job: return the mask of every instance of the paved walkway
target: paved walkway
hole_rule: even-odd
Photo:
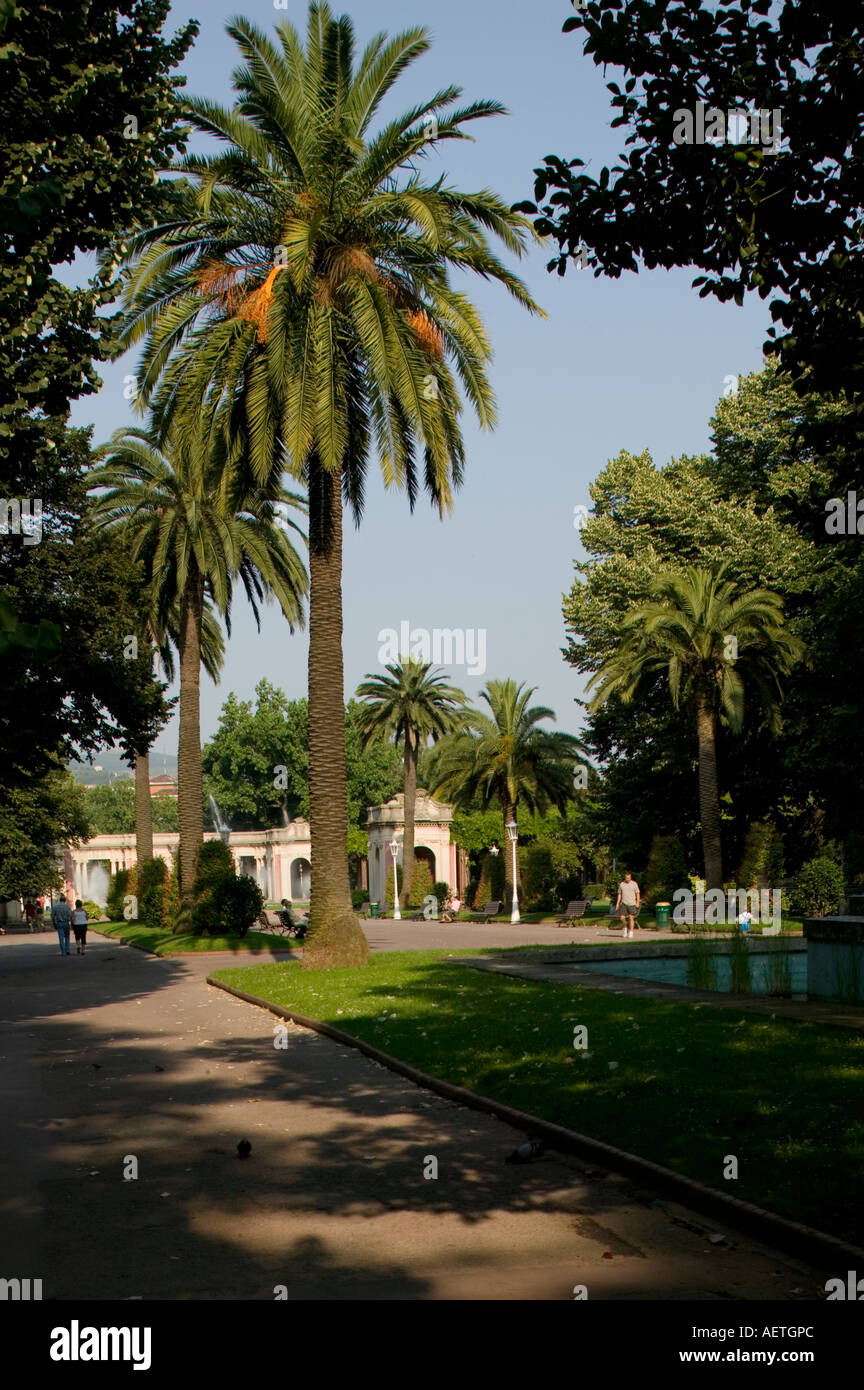
[[[364,920],[363,927],[373,950],[435,949],[540,945],[553,946],[576,945],[580,943],[607,944],[623,941],[621,928],[610,929],[602,921],[595,925],[560,929],[553,924],[466,923],[416,922],[390,919]],[[636,931],[634,942],[683,941],[682,934],[645,929]]]
[[[574,1285],[586,1285],[590,1299],[814,1299],[826,1276],[714,1224],[621,1178],[554,1153],[524,1168],[502,1162],[523,1136],[501,1123],[425,1092],[354,1051],[307,1030],[290,1028],[287,1051],[273,1049],[273,1016],[207,986],[203,976],[222,962],[213,956],[162,960],[92,934],[86,957],[60,957],[55,934],[0,937],[0,1110],[4,1116],[0,1200],[3,1277],[42,1277],[45,1299],[271,1299],[280,1284],[292,1299],[571,1300]],[[254,1146],[246,1163],[234,1155],[243,1137]],[[438,1180],[422,1177],[430,1155],[438,1161]],[[137,1181],[122,1176],[137,1160]]]

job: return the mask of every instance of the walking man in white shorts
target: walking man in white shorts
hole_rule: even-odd
[[[620,909],[621,915],[624,925],[623,938],[633,938],[637,916],[640,908],[641,894],[639,886],[628,870],[618,886],[618,896],[616,904],[616,912]]]

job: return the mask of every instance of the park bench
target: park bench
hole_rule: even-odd
[[[473,918],[477,920],[484,921],[490,920],[499,912],[501,905],[500,900],[494,900],[486,903],[480,912],[476,912],[472,913]]]
[[[277,934],[288,935],[288,929],[283,922],[278,912],[268,909],[264,909],[258,919],[256,925],[260,930]]]
[[[572,921],[574,921],[583,917],[590,902],[589,898],[580,900],[573,900],[568,903],[566,910],[555,919],[557,925],[563,926]]]
[[[287,936],[293,935],[292,931],[283,922],[279,912],[269,909],[264,909],[257,920],[256,924],[259,930]],[[296,926],[301,927],[307,925],[308,917],[294,913]]]

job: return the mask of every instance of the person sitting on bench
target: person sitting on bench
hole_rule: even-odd
[[[305,921],[298,921],[293,912],[293,905],[288,899],[281,899],[281,909],[279,913],[280,920],[289,932],[299,939],[305,937],[307,925]]]

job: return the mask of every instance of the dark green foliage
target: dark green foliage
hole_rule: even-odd
[[[84,788],[85,805],[92,834],[129,834],[135,832],[135,784],[133,778],[124,779],[102,786]],[[154,832],[176,832],[178,828],[177,802],[175,797],[163,796],[154,797],[151,802],[152,823]]]
[[[156,857],[139,864],[140,881],[138,921],[144,925],[154,928],[160,928],[163,920],[164,897],[166,892],[169,873],[168,868],[163,859]]]
[[[140,613],[135,570],[125,550],[89,542],[82,519],[85,504],[80,475],[89,462],[87,431],[66,427],[70,403],[100,388],[93,362],[108,359],[116,346],[116,319],[101,311],[115,299],[120,285],[109,255],[133,224],[153,222],[174,191],[154,176],[182,146],[182,111],[171,75],[198,29],[191,24],[174,40],[164,42],[159,33],[169,10],[168,0],[130,0],[121,7],[101,0],[87,6],[22,0],[6,13],[0,52],[0,473],[0,497],[39,500],[43,510],[42,539],[26,548],[23,536],[10,536],[0,549],[0,594],[4,595],[5,634],[20,654],[5,666],[0,694],[0,813],[11,808],[9,789],[75,756],[120,742],[127,751],[152,739],[166,715],[159,688],[153,685],[148,664],[123,660],[123,638],[137,629]],[[91,283],[72,289],[54,272],[86,251],[107,257]],[[138,139],[125,139],[129,115],[138,121]]]
[[[247,875],[223,877],[214,893],[215,905],[216,930],[226,933],[236,933],[244,937],[252,924],[257,920],[263,908],[263,895],[257,883]],[[210,932],[215,932],[211,925]]]
[[[352,889],[351,895],[352,903],[352,908],[356,911],[360,909],[363,905],[369,901],[369,893],[367,889]]]
[[[650,854],[642,885],[642,902],[652,911],[658,901],[672,902],[675,889],[690,888],[686,861],[682,845],[678,837],[670,835],[655,835],[652,841]]]
[[[124,900],[128,892],[129,870],[122,868],[111,876],[106,902],[106,911],[109,921],[122,921],[123,915]]]
[[[443,910],[450,895],[450,887],[445,881],[436,881],[431,888],[436,898],[438,907],[439,915]]]
[[[236,829],[265,829],[284,824],[285,819],[308,818],[308,707],[306,699],[289,700],[283,691],[264,679],[257,684],[255,702],[238,700],[232,692],[223,705],[218,730],[202,749],[202,763],[205,775],[205,816],[209,816],[208,796],[211,792],[230,825]],[[402,786],[402,761],[396,749],[385,741],[364,749],[358,723],[361,705],[352,699],[346,707],[346,739],[349,851],[355,854],[365,852],[365,838],[361,829],[367,807],[390,799]]]
[[[234,869],[234,861],[230,848],[220,839],[205,841],[199,848],[196,873],[196,886],[206,888],[211,882]]]
[[[580,896],[582,859],[576,844],[543,837],[519,850],[519,864],[521,880],[520,901],[527,910],[551,912],[564,909],[568,902]]]
[[[565,658],[583,675],[597,670],[619,643],[622,614],[644,600],[658,565],[728,562],[741,585],[768,588],[784,595],[789,628],[804,642],[806,657],[783,687],[782,730],[774,733],[756,716],[735,736],[723,725],[717,730],[724,862],[732,869],[743,864],[748,827],[769,820],[778,832],[767,862],[776,883],[782,858],[790,871],[820,852],[827,836],[851,842],[861,822],[857,788],[864,779],[864,744],[858,735],[859,711],[849,692],[864,681],[864,651],[855,626],[864,601],[864,577],[859,548],[851,539],[829,544],[824,527],[826,498],[845,494],[861,456],[838,448],[818,453],[795,436],[800,417],[828,424],[845,409],[813,396],[801,403],[786,378],[771,368],[741,380],[737,394],[719,402],[712,424],[713,451],[705,457],[682,457],[661,468],[646,454],[622,453],[605,467],[592,486],[594,509],[580,536],[588,557],[575,563],[578,578],[563,606],[570,639]],[[690,865],[700,863],[700,823],[694,767],[696,736],[671,706],[665,677],[660,676],[631,706],[614,699],[587,719],[586,741],[603,768],[597,830],[612,844],[619,862],[645,865],[654,834],[677,835]],[[758,707],[758,692],[749,686],[745,694],[751,711]],[[837,748],[844,749],[844,777],[837,777]]]
[[[118,540],[94,536],[87,526],[84,472],[90,461],[86,435],[73,430],[58,444],[56,467],[43,478],[40,492],[46,512],[42,540],[33,549],[22,546],[25,537],[9,536],[0,547],[0,590],[20,625],[52,624],[61,633],[59,645],[26,653],[6,662],[0,690],[0,783],[4,788],[33,779],[61,761],[87,757],[103,747],[121,745],[126,756],[153,739],[169,713],[163,686],[152,679],[152,664],[145,650],[136,661],[125,659],[127,638],[139,630],[141,573],[131,561],[127,547]]]
[[[58,842],[79,843],[87,838],[88,830],[82,790],[65,771],[57,770],[18,786],[4,787],[0,778],[0,900],[41,892],[44,888],[60,889],[62,880],[58,867],[56,848]],[[2,686],[9,666],[4,666]]]
[[[56,446],[62,437],[70,402],[99,388],[92,360],[106,360],[114,348],[115,320],[98,312],[115,298],[120,283],[108,263],[84,289],[69,288],[54,276],[55,268],[82,252],[108,252],[136,221],[151,223],[165,204],[166,190],[153,176],[183,144],[182,111],[171,75],[198,32],[195,23],[167,42],[159,35],[169,10],[168,0],[129,0],[121,6],[101,0],[87,6],[48,0],[19,0],[4,26],[0,56],[0,137],[3,173],[0,225],[0,495],[39,496],[58,463]],[[138,121],[138,139],[125,138],[129,114]]]
[[[308,720],[306,700],[289,701],[285,693],[263,678],[256,686],[255,701],[241,701],[231,692],[222,707],[217,732],[202,748],[202,765],[205,776],[205,815],[210,816],[208,796],[211,792],[227,821],[234,829],[264,829],[283,824],[286,818],[308,817]]]
[[[803,916],[824,916],[836,912],[841,905],[844,893],[844,876],[841,867],[832,859],[826,856],[818,856],[803,865],[798,873],[792,896],[793,910]]]
[[[743,852],[737,875],[737,886],[747,888],[752,882],[761,887],[775,887],[780,885],[783,875],[783,848],[782,839],[771,821],[759,821],[753,823],[748,829],[745,839]]]
[[[485,853],[480,856],[479,869],[479,877],[472,905],[475,910],[481,910],[487,902],[493,900],[504,901],[505,871],[502,852],[497,855]]]
[[[96,903],[91,900],[85,900],[82,904],[83,909],[87,912],[88,921],[101,921],[103,914],[103,909]]]
[[[535,174],[534,204],[519,204],[520,210],[538,212],[537,231],[558,241],[559,253],[548,265],[562,274],[580,246],[588,247],[590,264],[612,278],[639,267],[692,267],[704,272],[692,281],[700,295],[741,304],[747,291],[771,298],[767,350],[779,348],[783,364],[802,384],[864,400],[864,255],[860,234],[864,149],[860,137],[860,94],[864,80],[864,14],[860,6],[799,4],[796,0],[731,0],[719,6],[694,2],[671,7],[667,0],[616,1],[567,20],[563,28],[587,36],[586,54],[607,74],[615,125],[628,129],[627,147],[613,168],[587,169],[583,160],[548,156]],[[722,109],[779,110],[784,139],[777,150],[754,143],[675,144],[676,113],[707,97],[707,105]]]
[[[213,935],[236,932],[243,936],[263,909],[263,896],[259,887],[250,877],[237,875],[230,849],[221,840],[205,841],[199,850],[193,894],[193,904],[190,927],[193,932]]]

